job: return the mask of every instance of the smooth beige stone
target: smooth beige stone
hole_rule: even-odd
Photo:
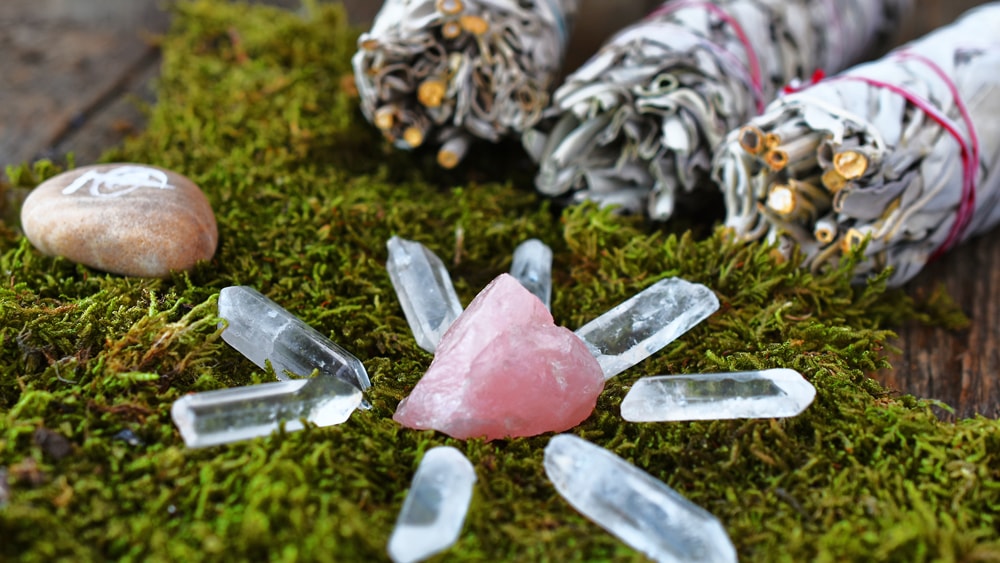
[[[210,260],[215,253],[218,237],[215,217],[207,198],[193,182],[180,174],[149,165],[116,163],[83,167],[61,174],[39,185],[25,200],[21,213],[22,228],[29,241],[39,250],[47,255],[60,256],[97,269],[121,275],[143,277],[166,277],[171,271],[191,269],[199,260]]]

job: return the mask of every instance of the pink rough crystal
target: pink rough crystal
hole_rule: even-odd
[[[488,440],[507,437],[531,436],[547,432],[560,432],[574,427],[589,416],[604,385],[602,369],[584,343],[572,331],[555,325],[552,316],[540,300],[529,292],[512,276],[503,274],[490,283],[474,300],[443,336],[430,367],[409,396],[401,402],[393,419],[410,428],[438,430],[456,438],[484,437]]]

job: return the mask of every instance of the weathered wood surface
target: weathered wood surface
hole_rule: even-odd
[[[158,71],[158,52],[151,38],[167,29],[168,19],[156,0],[1,0],[0,11],[0,163],[5,164],[75,153],[78,164],[93,162],[102,151],[142,128],[143,118],[137,102],[153,102],[151,83]],[[961,247],[928,268],[906,288],[915,295],[926,294],[942,283],[972,321],[967,329],[955,331],[913,325],[899,328],[899,338],[894,344],[903,351],[892,357],[893,369],[873,375],[897,392],[940,400],[954,409],[954,416],[965,417],[979,413],[991,417],[1000,416],[1000,330],[1000,246],[990,234]],[[570,65],[579,64],[613,30],[637,18],[660,0],[639,0],[629,3],[584,0],[584,10],[573,44]],[[916,7],[905,25],[904,38],[909,40],[949,21],[983,0],[915,0]],[[381,3],[371,0],[344,0],[354,20],[368,22]],[[267,0],[273,4],[295,7],[297,0]]]
[[[93,160],[101,150],[120,140],[130,127],[123,121],[101,129],[88,127],[96,118],[140,83],[134,79],[157,63],[156,50],[149,37],[166,29],[167,17],[152,0],[104,0],[83,2],[70,0],[4,0],[0,5],[0,158],[0,162],[7,164],[49,156],[58,156],[60,148],[76,150],[81,160]],[[120,119],[138,123],[141,115],[127,104],[124,109],[133,111],[122,115]],[[86,129],[78,144],[61,147],[76,131]],[[116,126],[122,130],[115,135]]]
[[[955,331],[913,324],[897,330],[899,337],[893,344],[902,351],[890,358],[893,368],[877,374],[876,378],[888,387],[920,397],[937,399],[953,408],[955,413],[940,412],[944,418],[967,417],[977,413],[993,418],[1000,417],[1000,334],[997,327],[1000,320],[1000,248],[994,231],[969,242],[928,267],[906,287],[913,295],[926,295],[942,284],[971,321],[967,329]]]

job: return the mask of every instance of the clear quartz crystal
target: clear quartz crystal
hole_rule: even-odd
[[[253,288],[245,286],[231,286],[221,290],[219,300],[219,316],[227,321],[228,326],[222,333],[222,339],[261,368],[265,368],[265,361],[270,361],[276,376],[284,381],[290,379],[286,372],[299,376],[308,376],[315,368],[322,375],[338,377],[355,385],[362,391],[370,387],[370,379],[362,363],[357,358]]]
[[[322,427],[336,425],[345,422],[362,401],[362,393],[355,385],[340,378],[324,374],[308,379],[281,381],[185,395],[173,403],[171,411],[172,417],[188,447],[205,447],[269,435],[284,422],[287,432],[303,429],[303,419]]]
[[[553,254],[551,248],[538,239],[529,239],[518,246],[514,251],[510,274],[514,277],[530,292],[540,299],[547,308],[551,309],[552,264]]]
[[[791,369],[771,369],[762,371],[756,371],[647,377],[637,380],[621,403],[621,414],[624,419],[636,422],[708,420],[743,418],[772,418],[796,416],[811,404],[816,394],[815,388],[796,371]]]
[[[454,288],[449,274],[440,258],[420,243],[393,236],[387,243],[388,257],[386,268],[401,304],[404,314],[419,347],[429,352],[434,352],[442,336],[461,313],[462,307]]]
[[[544,464],[546,474],[560,494],[578,511],[632,547],[654,560],[664,562],[728,562],[737,560],[735,549],[722,525],[714,516],[686,499],[667,485],[608,451],[573,435],[561,434],[552,438],[545,449]]]
[[[689,282],[678,278],[666,278],[649,287],[578,329],[576,333],[588,346],[597,359],[608,379],[637,364],[673,341],[719,309],[719,302],[712,290],[703,285]]]
[[[459,450],[449,446],[432,448],[426,453],[417,470],[388,544],[388,554],[397,563],[419,561],[446,549],[456,542],[460,534],[471,499],[476,476],[473,466]]]

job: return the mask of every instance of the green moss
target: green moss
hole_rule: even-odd
[[[305,17],[265,8],[202,1],[179,4],[174,28],[165,39],[159,103],[151,109],[148,132],[105,158],[152,163],[183,172],[204,188],[218,216],[221,244],[213,262],[165,280],[126,279],[40,255],[6,222],[0,230],[0,465],[9,474],[10,500],[0,511],[0,558],[191,560],[211,559],[334,560],[384,559],[386,542],[417,462],[429,446],[451,444],[466,452],[480,476],[463,536],[448,559],[511,560],[629,560],[641,557],[570,509],[547,482],[540,463],[547,436],[484,443],[401,429],[390,416],[429,364],[430,356],[416,348],[384,270],[384,241],[394,233],[424,242],[448,262],[464,302],[509,265],[510,251],[526,237],[540,237],[555,250],[554,313],[558,323],[576,327],[659,278],[675,275],[706,284],[717,292],[723,309],[671,347],[609,383],[593,416],[573,431],[616,452],[664,481],[723,520],[743,560],[1000,560],[1000,424],[980,417],[948,424],[935,418],[928,402],[892,395],[864,375],[884,366],[890,329],[909,318],[961,323],[946,299],[935,295],[919,305],[877,280],[865,288],[850,288],[847,267],[815,275],[772,257],[771,248],[730,244],[721,231],[696,237],[583,205],[560,213],[527,189],[531,168],[513,146],[483,152],[454,172],[436,170],[432,154],[395,152],[364,122],[344,85],[356,36],[337,7],[313,7]],[[345,424],[197,451],[185,449],[167,413],[183,393],[272,380],[218,339],[215,299],[222,286],[251,284],[362,358],[372,377],[371,411],[357,413]],[[792,419],[664,424],[625,424],[617,408],[630,383],[645,374],[776,367],[796,367],[819,388],[817,399],[804,415]],[[24,190],[59,171],[52,163],[10,168],[8,190]],[[53,445],[42,429],[61,435],[72,445],[68,456]]]

